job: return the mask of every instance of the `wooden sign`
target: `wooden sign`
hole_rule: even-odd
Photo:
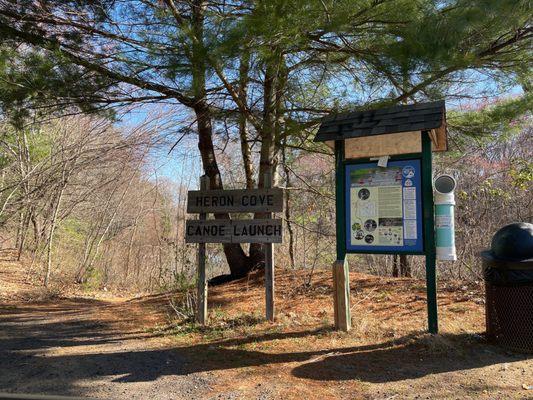
[[[209,213],[240,212],[244,213],[251,212],[278,212],[283,211],[283,190],[278,188],[270,189],[255,189],[233,190],[225,190],[189,191],[187,201],[187,213]]]
[[[282,219],[251,219],[249,220],[186,220],[186,243],[282,243]]]
[[[199,213],[197,220],[186,220],[186,226],[185,239],[186,243],[198,243],[198,259],[197,308],[196,319],[200,324],[205,325],[207,321],[207,298],[208,286],[206,276],[206,243],[263,243],[265,258],[265,303],[266,318],[273,322],[275,318],[274,295],[274,260],[273,243],[282,243],[282,219],[272,219],[272,213],[283,211],[283,190],[278,188],[272,188],[272,173],[269,168],[263,176],[263,189],[243,190],[209,190],[209,179],[207,175],[200,176],[200,191],[188,191],[187,208],[187,213]],[[207,220],[207,213],[260,213],[264,214],[264,219],[232,220],[228,219],[216,220]]]

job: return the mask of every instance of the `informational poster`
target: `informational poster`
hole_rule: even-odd
[[[422,222],[422,201],[420,160],[414,160],[389,161],[386,167],[380,167],[375,163],[353,164],[346,166],[346,185],[347,251],[362,252],[370,253],[384,251],[403,253],[415,253],[423,251]]]

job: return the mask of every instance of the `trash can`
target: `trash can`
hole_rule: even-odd
[[[492,237],[491,249],[481,253],[483,261],[483,269],[486,293],[486,332],[488,340],[510,350],[528,353],[533,353],[533,224],[527,223],[513,223],[502,228]]]

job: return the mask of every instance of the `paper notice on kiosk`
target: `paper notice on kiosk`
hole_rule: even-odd
[[[420,160],[390,161],[385,168],[374,164],[351,165],[347,166],[349,186],[347,212],[348,223],[347,230],[347,249],[356,252],[372,252],[376,251],[401,252],[421,252],[423,248],[421,222],[422,214],[420,192]]]
[[[388,167],[386,168],[371,168],[354,171],[350,176],[350,240],[352,244],[363,246],[403,246],[403,217],[402,200],[403,196],[402,185],[402,171],[400,167]]]
[[[390,186],[388,187],[380,187],[378,190],[378,200],[379,216],[382,218],[390,217],[391,218],[399,217],[400,219],[402,216],[402,191],[401,186]]]
[[[404,220],[404,238],[407,239],[417,239],[417,225],[416,220]]]
[[[403,190],[403,199],[405,200],[409,199],[411,200],[415,200],[416,198],[416,188],[414,187],[404,187]]]
[[[420,218],[420,201],[417,197],[417,184],[418,180],[417,171],[414,166],[409,164],[400,166],[388,164],[386,168],[380,167],[355,168],[350,171],[349,201],[350,215],[349,241],[352,246],[365,248],[379,246],[388,250],[398,248],[415,246],[420,238],[418,218]]]
[[[403,203],[403,215],[404,219],[416,219],[416,200],[404,200]]]

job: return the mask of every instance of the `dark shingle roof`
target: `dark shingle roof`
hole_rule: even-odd
[[[328,116],[324,118],[316,136],[314,141],[319,142],[377,135],[383,134],[436,129],[442,127],[445,123],[445,101],[436,101],[436,102],[412,104],[413,105],[402,105],[386,108],[364,111],[334,114]]]

